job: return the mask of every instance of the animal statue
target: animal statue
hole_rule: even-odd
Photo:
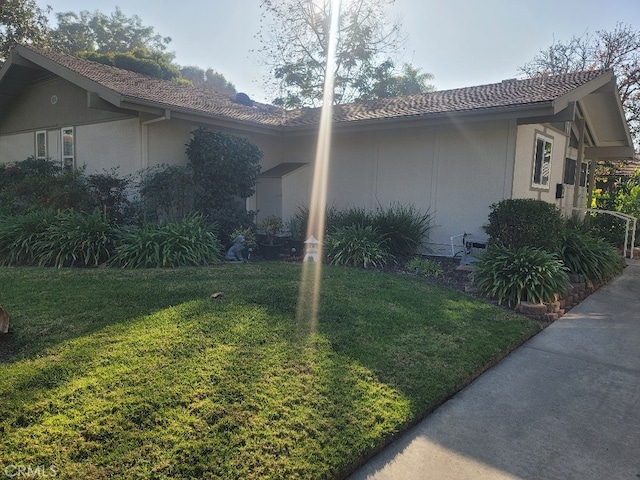
[[[243,262],[244,260],[242,253],[244,248],[245,238],[243,235],[238,235],[235,240],[234,244],[230,247],[226,254],[225,260],[230,261]]]

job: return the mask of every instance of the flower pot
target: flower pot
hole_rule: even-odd
[[[268,260],[278,260],[282,248],[282,244],[261,244],[260,247],[263,259]]]

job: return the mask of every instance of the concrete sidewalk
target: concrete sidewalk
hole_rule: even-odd
[[[624,273],[590,296],[564,316],[482,375],[349,478],[353,480],[462,479],[574,479],[585,480],[620,479],[637,480],[640,476],[640,260],[628,260]]]

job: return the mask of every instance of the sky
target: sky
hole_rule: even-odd
[[[406,39],[402,51],[395,60],[397,65],[407,62],[435,76],[431,82],[438,91],[497,82],[519,76],[518,68],[532,60],[536,54],[556,41],[567,41],[572,37],[601,30],[610,31],[620,22],[640,30],[640,2],[636,0],[396,0],[389,17],[400,20]],[[256,51],[261,46],[256,39],[261,19],[260,0],[181,0],[177,2],[160,2],[156,0],[35,0],[42,9],[49,4],[54,12],[90,10],[110,15],[118,5],[126,16],[139,15],[143,25],[154,27],[155,33],[173,38],[167,49],[176,54],[175,62],[182,66],[193,65],[206,69],[211,68],[223,74],[238,90],[261,102],[272,101],[264,86],[265,70]],[[51,15],[51,25],[56,26],[55,17]]]

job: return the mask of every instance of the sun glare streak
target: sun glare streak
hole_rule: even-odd
[[[308,327],[312,333],[316,330],[321,286],[322,263],[327,195],[327,188],[331,147],[331,133],[333,109],[337,41],[341,0],[331,0],[331,22],[323,96],[323,102],[320,121],[313,177],[313,183],[310,203],[308,225],[306,234],[307,238],[314,236],[319,242],[318,249],[317,262],[303,263],[297,310],[298,325]]]

